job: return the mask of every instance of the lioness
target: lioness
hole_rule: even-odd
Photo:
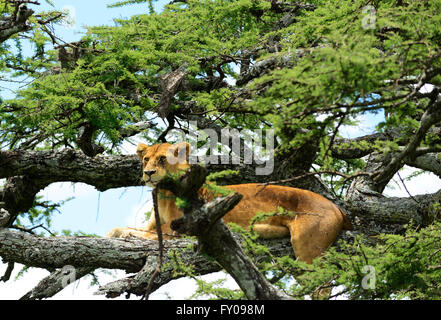
[[[251,219],[258,213],[265,212],[274,212],[280,208],[296,213],[292,215],[273,216],[254,224],[254,229],[261,238],[278,238],[290,235],[295,256],[299,259],[308,263],[321,254],[332,244],[343,228],[351,230],[351,225],[345,213],[330,201],[320,195],[313,192],[296,188],[274,185],[265,185],[254,183],[231,185],[225,187],[243,195],[242,200],[229,212],[222,218],[226,224],[232,222],[245,228],[249,227]],[[186,160],[174,164],[168,163],[167,156],[170,151],[175,158],[179,155],[180,150],[185,150],[185,156],[187,160],[191,148],[187,142],[173,145],[167,143],[150,146],[140,143],[137,148],[137,153],[142,162],[143,172],[143,179],[147,185],[152,187],[165,176],[167,172],[176,173],[190,167]],[[174,196],[169,190],[159,190],[158,211],[162,225],[161,229],[165,239],[173,237],[173,232],[170,227],[170,222],[184,215],[177,207],[174,200]],[[138,237],[152,239],[157,239],[155,215],[152,214],[145,229],[127,228],[115,228],[108,233],[107,237]],[[206,189],[202,189],[198,192],[207,199],[213,198]]]

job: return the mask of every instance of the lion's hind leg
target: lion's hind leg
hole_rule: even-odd
[[[293,219],[287,223],[291,236],[291,240],[295,256],[301,260],[308,263],[312,263],[313,259],[320,256],[334,241],[342,229],[342,218],[340,213],[329,212],[315,213],[300,213]]]
[[[257,224],[254,224],[252,228],[259,236],[260,238],[265,239],[271,239],[282,238],[290,235],[289,229],[287,227],[280,225],[276,225],[261,223]]]
[[[138,228],[117,227],[119,228],[114,228],[110,230],[106,236],[108,238],[134,238],[132,237],[139,238],[148,239],[153,238],[153,234],[156,235],[156,233],[154,232],[149,232],[146,230]]]

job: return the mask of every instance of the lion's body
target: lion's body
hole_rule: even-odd
[[[266,213],[277,212],[282,208],[285,213],[268,217],[254,224],[253,229],[263,238],[277,238],[291,236],[291,241],[296,257],[306,262],[311,263],[313,259],[321,254],[331,245],[342,230],[351,228],[350,222],[341,209],[322,196],[310,191],[283,186],[255,184],[254,183],[225,186],[243,196],[242,200],[229,212],[223,218],[224,222],[237,224],[244,228],[248,228],[252,219],[259,213]],[[173,165],[167,163],[159,164],[158,159],[165,156],[171,145],[163,144],[149,147],[141,143],[138,147],[138,154],[143,161],[144,179],[147,183],[153,184],[158,181],[168,172],[176,172],[185,168],[189,165],[184,163]],[[158,208],[163,232],[166,239],[175,235],[170,228],[170,223],[184,214],[178,209],[175,203],[173,194],[166,190],[159,190]],[[156,222],[152,214],[146,229],[115,228],[107,236],[114,237],[127,237],[132,236],[153,239],[157,239],[157,235],[154,231],[156,227]],[[201,196],[208,200],[213,198],[213,194],[206,189],[198,190]],[[148,172],[150,177],[145,177]]]

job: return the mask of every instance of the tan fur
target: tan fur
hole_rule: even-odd
[[[270,217],[254,225],[254,230],[263,238],[278,238],[290,235],[295,256],[301,260],[310,263],[330,246],[342,230],[351,228],[350,222],[341,209],[322,196],[310,191],[282,186],[251,183],[225,186],[243,195],[242,200],[229,212],[224,217],[224,223],[232,222],[245,228],[249,227],[251,219],[258,213],[269,212],[274,212],[281,208],[295,213],[294,217],[286,215]],[[180,163],[172,165],[164,158],[170,151],[175,156],[184,154],[185,158],[189,153],[189,145],[185,143],[175,145],[161,144],[150,146],[139,144],[137,151],[138,155],[143,162],[143,179],[148,185],[153,187],[167,172],[175,173],[181,170],[185,170],[190,166],[181,156]],[[182,212],[176,207],[173,194],[166,190],[159,190],[158,208],[161,221],[161,228],[165,239],[173,238],[175,234],[170,227],[170,222],[182,216]],[[157,239],[155,219],[153,213],[145,229],[117,228],[110,231],[107,237],[139,237],[151,239]],[[198,192],[207,199],[214,198],[206,189],[202,189]],[[179,153],[179,149],[185,152]]]

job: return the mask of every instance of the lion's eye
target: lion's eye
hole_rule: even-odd
[[[144,162],[147,163],[149,162],[149,158],[144,158]]]
[[[166,157],[165,156],[161,156],[158,161],[158,162],[160,165],[164,165],[166,160]]]

